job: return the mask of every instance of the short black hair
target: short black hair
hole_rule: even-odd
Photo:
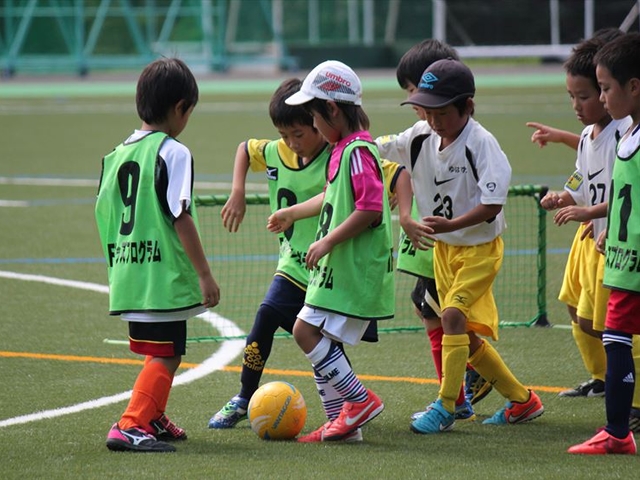
[[[565,71],[572,76],[581,76],[589,79],[595,88],[600,91],[596,76],[594,59],[597,52],[607,43],[625,34],[617,28],[607,28],[598,30],[591,38],[582,41],[573,48],[571,54],[564,64]]]
[[[136,92],[136,104],[139,118],[148,124],[157,124],[162,122],[166,119],[169,112],[175,105],[184,100],[182,108],[183,112],[187,111],[198,102],[199,91],[196,80],[189,68],[182,60],[175,58],[161,58],[147,65],[139,77]]]
[[[436,39],[426,39],[411,47],[401,58],[396,69],[396,75],[399,86],[403,89],[407,89],[410,82],[417,87],[419,83],[423,73],[431,64],[438,60],[449,58],[460,60],[456,50],[447,44]]]
[[[285,103],[285,100],[301,89],[302,81],[297,78],[291,78],[283,81],[272,95],[269,106],[269,114],[274,126],[279,127],[290,127],[296,125],[309,126],[313,127],[313,119],[302,105],[290,105]]]
[[[347,121],[347,126],[351,131],[368,130],[370,126],[370,120],[362,107],[358,105],[355,105],[342,102],[334,102],[343,113]],[[317,112],[327,123],[331,125],[331,119],[327,105],[327,100],[314,98],[314,99],[304,104],[304,108],[310,113],[313,111]]]
[[[628,33],[608,43],[601,48],[596,55],[595,60],[596,65],[601,65],[610,71],[612,76],[620,85],[624,85],[632,78],[640,78],[640,33],[639,32]]]

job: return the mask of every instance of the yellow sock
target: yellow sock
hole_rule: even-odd
[[[632,349],[633,359],[635,367],[636,373],[636,378],[640,370],[640,335],[633,335],[633,345]],[[640,381],[636,381],[635,386],[632,405],[633,408],[640,409]]]
[[[529,392],[517,379],[509,369],[493,346],[488,342],[483,340],[483,343],[469,359],[469,362],[480,375],[493,385],[499,393],[509,400],[520,403],[528,401],[529,397]]]
[[[467,360],[469,355],[469,338],[467,334],[449,335],[445,334],[442,338],[442,367],[443,373],[439,396],[445,409],[451,413],[455,413],[455,402],[459,395],[460,390],[460,386],[464,378]]]
[[[593,379],[604,381],[606,370],[606,353],[601,339],[592,336],[584,332],[577,323],[572,323],[572,331],[573,337],[581,355],[585,367]]]

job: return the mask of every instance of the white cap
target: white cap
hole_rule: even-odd
[[[362,86],[358,77],[350,67],[339,61],[330,60],[322,63],[315,67],[305,78],[299,91],[285,100],[285,103],[292,105],[300,105],[309,102],[315,98],[325,100],[331,100],[337,102],[358,105],[362,105]]]

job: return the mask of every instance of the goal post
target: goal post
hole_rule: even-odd
[[[277,236],[267,231],[266,224],[270,212],[267,194],[248,194],[246,198],[247,207],[244,219],[237,232],[229,233],[222,225],[220,211],[228,199],[228,195],[200,195],[195,198],[203,244],[214,275],[221,289],[221,302],[214,310],[216,314],[230,320],[247,334],[250,330],[257,310],[269,286],[277,264],[279,246]],[[508,227],[504,233],[505,253],[502,268],[493,286],[502,326],[547,326],[546,296],[546,212],[539,205],[539,199],[547,192],[547,187],[536,185],[511,186],[505,212]],[[381,333],[424,330],[414,312],[409,295],[415,284],[415,277],[396,271],[396,314],[394,319],[380,322],[378,326]],[[239,337],[223,331],[216,331],[206,322],[195,319],[189,326],[189,341],[216,341]],[[398,217],[394,215],[394,238],[397,242],[399,231]]]

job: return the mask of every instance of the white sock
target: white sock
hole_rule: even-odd
[[[330,347],[324,358],[319,361],[313,363],[314,370],[346,401],[353,402],[364,402],[367,398],[367,391],[355,375],[340,347],[335,343],[331,342]],[[325,338],[318,345],[308,356],[310,359],[324,340],[329,340]]]

